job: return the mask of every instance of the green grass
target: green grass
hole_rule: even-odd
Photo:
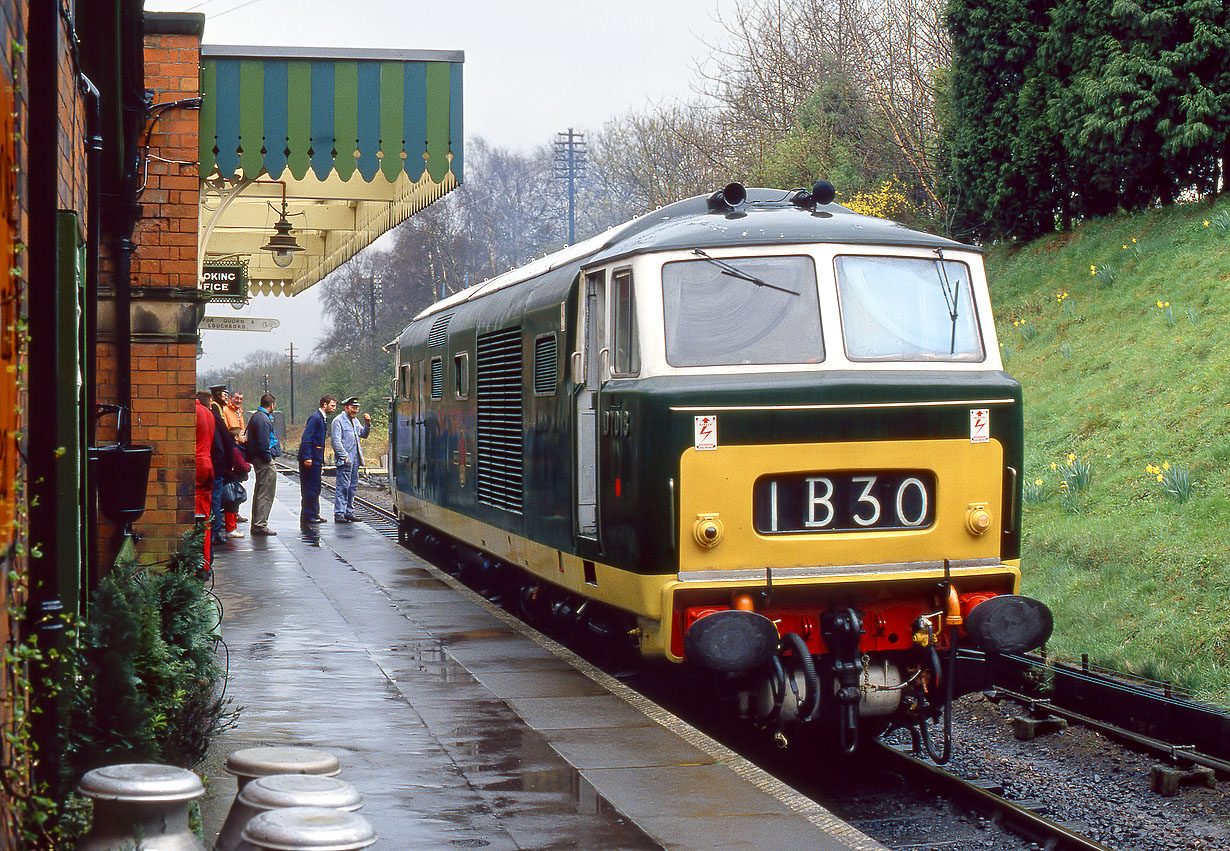
[[[1090,221],[1071,233],[1048,236],[1026,245],[991,247],[986,260],[1006,369],[1025,386],[1026,482],[1039,496],[1025,502],[1024,590],[1050,604],[1057,617],[1052,652],[1143,676],[1168,681],[1202,699],[1230,707],[1230,309],[1230,232],[1217,223],[1230,221],[1229,198],[1212,206],[1203,202]],[[1182,472],[1190,479],[1190,497],[1182,502],[1170,491]],[[1087,483],[1072,489],[1075,471],[1087,465]]]

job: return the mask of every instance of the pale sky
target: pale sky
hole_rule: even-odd
[[[729,17],[738,0],[573,0],[567,3],[544,0],[453,0],[449,3],[414,0],[145,0],[146,11],[200,12],[206,15],[204,43],[308,47],[464,50],[464,133],[467,140],[481,137],[491,144],[524,152],[553,141],[556,133],[570,128],[594,132],[614,116],[655,103],[690,98],[696,77],[694,69],[709,53],[706,43],[720,42],[723,30],[716,17],[719,10]],[[320,314],[316,286],[296,298],[258,297],[240,311],[225,305],[210,305],[209,315],[280,318],[282,326],[273,332],[202,331],[204,355],[198,363],[200,371],[226,366],[259,349],[286,350],[293,340],[297,356],[309,354],[319,337]]]

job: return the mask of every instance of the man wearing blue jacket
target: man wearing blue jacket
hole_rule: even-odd
[[[325,522],[319,512],[319,497],[321,490],[321,477],[324,464],[324,446],[327,432],[326,419],[336,409],[337,403],[335,396],[327,394],[320,398],[320,407],[308,419],[299,447],[298,456],[301,490],[301,525]]]
[[[351,397],[342,402],[342,413],[334,418],[330,431],[330,440],[334,453],[337,470],[337,480],[334,505],[334,523],[354,522],[353,503],[357,487],[357,476],[363,460],[359,441],[370,433],[371,415],[364,412],[362,427],[358,422],[359,401],[357,397]]]
[[[251,534],[255,536],[272,536],[278,534],[267,525],[276,490],[276,471],[273,464],[274,448],[277,444],[272,417],[277,397],[270,393],[265,393],[260,400],[260,406],[250,417],[246,432],[246,449],[255,473],[255,484],[252,502]]]

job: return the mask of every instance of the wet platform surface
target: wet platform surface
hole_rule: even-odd
[[[298,528],[298,490],[294,480],[281,477],[270,525],[277,537],[232,539],[215,557],[215,591],[224,607],[222,628],[229,668],[228,695],[241,710],[237,725],[219,736],[204,767],[209,789],[202,805],[206,842],[213,842],[236,791],[235,779],[220,769],[228,752],[264,745],[301,745],[328,750],[341,760],[341,778],[355,785],[366,799],[361,811],[380,835],[375,849],[682,849],[879,849],[880,845],[548,639],[542,638],[366,525],[325,523],[308,533]]]

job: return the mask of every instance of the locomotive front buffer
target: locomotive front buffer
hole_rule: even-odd
[[[894,727],[913,728],[934,760],[945,763],[951,754],[950,715],[953,698],[986,687],[984,668],[970,661],[1037,649],[1049,638],[1054,621],[1047,605],[1027,596],[990,590],[960,590],[963,584],[975,589],[984,577],[955,578],[951,564],[945,560],[943,578],[904,596],[897,581],[890,596],[879,596],[864,583],[857,583],[858,593],[834,588],[828,607],[801,606],[790,600],[791,585],[775,581],[769,570],[763,589],[732,593],[729,605],[681,606],[676,611],[683,659],[725,681],[721,691],[735,702],[738,715],[770,733],[779,746],[788,746],[788,733],[820,719],[822,728],[835,728],[842,750],[854,752],[861,733],[880,734]],[[943,719],[943,744],[938,751],[932,742],[929,725]],[[865,601],[860,605],[842,605],[839,600],[859,596]],[[965,648],[981,652],[982,656],[961,653]]]

